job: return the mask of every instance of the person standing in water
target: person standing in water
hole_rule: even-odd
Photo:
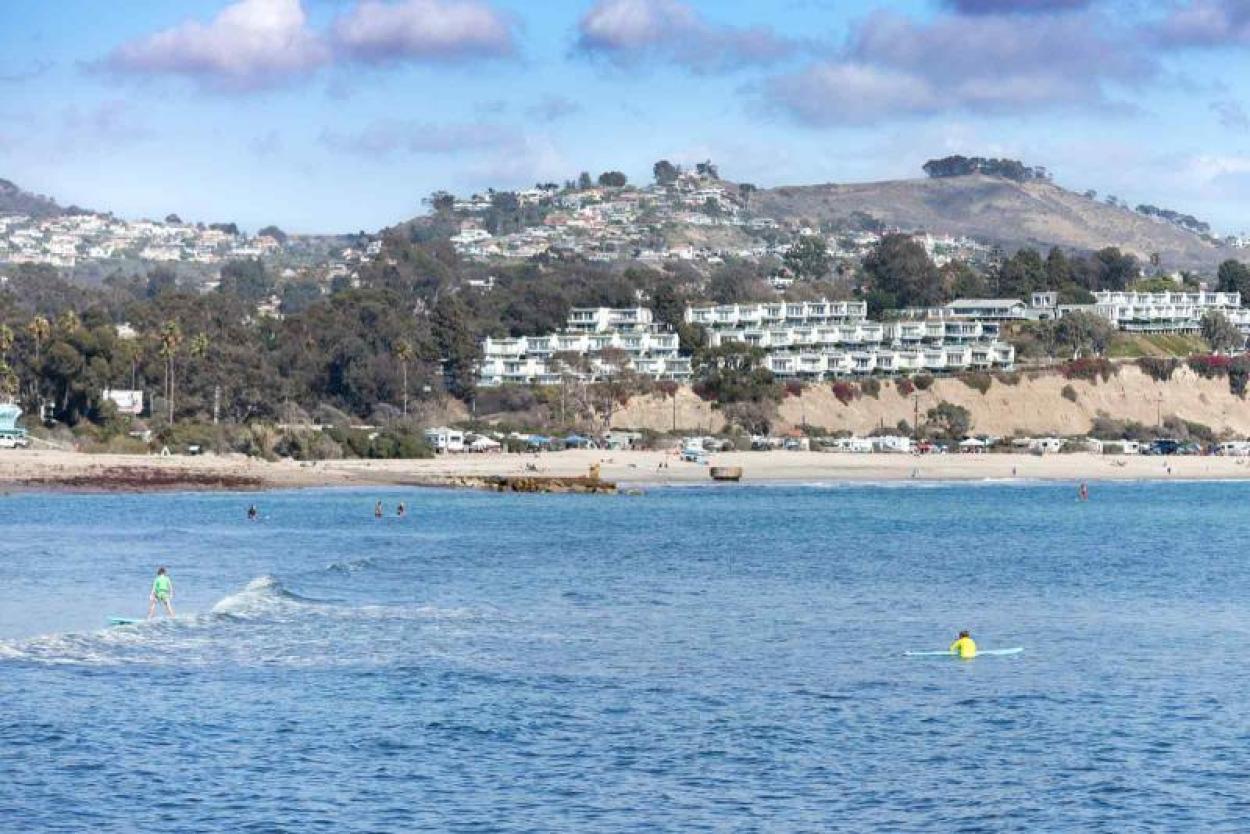
[[[381,519],[384,513],[383,509],[383,505],[380,500],[375,503],[374,514],[375,518]]]
[[[252,521],[256,521],[258,518],[258,511],[257,507],[253,503],[249,508],[247,512],[247,516],[248,520]]]
[[[172,598],[174,594],[174,589],[166,567],[162,566],[157,569],[157,574],[153,583],[150,595],[150,603],[147,618],[152,619],[155,615],[158,603],[162,603],[165,607],[168,616],[172,618],[175,614],[172,605]]]
[[[1078,495],[1080,501],[1087,501],[1089,498],[1089,491],[1086,483],[1081,483],[1079,488]]]
[[[397,516],[402,518],[406,516],[406,507],[404,503],[400,502],[397,507]]]

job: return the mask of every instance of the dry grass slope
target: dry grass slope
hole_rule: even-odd
[[[1013,248],[1023,246],[1046,248],[1054,244],[1069,249],[1091,251],[1113,245],[1144,258],[1158,252],[1167,268],[1210,268],[1229,256],[1229,252],[1175,226],[1099,202],[1046,182],[1019,183],[995,177],[976,175],[952,178],[906,180],[844,185],[833,184],[776,188],[758,193],[752,204],[759,213],[786,219],[845,220],[856,212],[865,212],[888,225],[943,234],[965,235]]]

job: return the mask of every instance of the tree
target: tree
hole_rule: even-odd
[[[1085,351],[1100,355],[1106,351],[1115,332],[1115,328],[1107,319],[1095,314],[1078,311],[1065,315],[1056,321],[1046,323],[1052,326],[1052,337],[1055,351],[1070,352],[1075,358]]]
[[[172,426],[175,416],[174,400],[175,390],[175,358],[183,340],[181,328],[176,321],[167,321],[162,325],[159,336],[160,345],[159,354],[165,362],[165,396],[168,407],[168,420]]]
[[[968,298],[982,298],[989,294],[988,283],[983,275],[963,261],[957,260],[948,263],[940,268],[941,279],[942,285],[946,288],[945,295],[951,299]]]
[[[590,370],[589,361],[586,356],[575,351],[557,351],[552,354],[548,361],[548,367],[560,376],[561,388],[561,406],[560,421],[562,426],[568,426],[567,412],[570,390],[573,384],[581,382],[583,375],[588,374]]]
[[[1250,302],[1250,266],[1233,259],[1228,259],[1220,264],[1217,274],[1217,290],[1221,292],[1240,292],[1243,305]]]
[[[470,326],[469,315],[459,297],[455,295],[443,295],[431,312],[431,325],[435,342],[439,349],[444,363],[444,374],[451,394],[463,400],[471,399],[476,390],[476,372],[480,347],[477,339]]]
[[[1201,333],[1203,337],[1210,345],[1213,352],[1220,353],[1229,353],[1243,346],[1245,342],[1245,338],[1235,324],[1233,324],[1225,314],[1217,310],[1210,310],[1203,317],[1201,321]]]
[[[653,169],[654,178],[656,183],[661,186],[670,186],[676,182],[681,173],[681,169],[667,160],[660,160],[654,164]]]
[[[453,210],[455,205],[456,199],[454,195],[444,190],[439,190],[434,192],[423,201],[437,214],[441,214],[449,212]]]
[[[598,184],[603,187],[622,188],[627,184],[627,178],[625,174],[619,171],[607,171],[600,174],[598,178]]]
[[[720,404],[754,401],[777,401],[781,396],[771,371],[763,365],[766,355],[763,349],[736,342],[729,342],[713,348],[708,348],[695,355],[692,365],[697,389],[701,395],[713,399]]]
[[[926,414],[930,432],[937,436],[954,441],[960,440],[967,436],[972,426],[971,416],[967,408],[942,400],[938,405],[928,410]]]
[[[999,266],[996,277],[996,291],[999,297],[1018,298],[1027,302],[1033,292],[1045,287],[1047,283],[1047,274],[1039,254],[1034,249],[1021,249],[1012,257]]]
[[[829,273],[831,262],[827,245],[823,238],[813,235],[803,235],[788,250],[783,259],[785,265],[798,279],[820,280]]]
[[[221,266],[219,292],[232,295],[254,304],[270,297],[275,289],[275,282],[259,259],[233,260]]]
[[[36,366],[40,363],[40,356],[41,346],[50,338],[52,331],[52,326],[49,320],[45,316],[37,315],[32,319],[27,326],[27,331],[31,338],[34,345],[35,361]]]
[[[177,277],[173,270],[166,267],[158,267],[148,272],[145,294],[148,299],[155,298],[163,293],[175,291],[177,287]]]
[[[164,223],[168,225],[181,225],[182,221],[178,214],[174,213],[170,213],[164,218]]]
[[[14,345],[15,339],[13,329],[6,324],[0,324],[0,363],[4,363],[7,368],[8,354]]]
[[[1090,263],[1091,274],[1088,289],[1118,291],[1123,290],[1130,284],[1137,280],[1140,274],[1140,268],[1136,258],[1114,247],[1108,247],[1096,252]]]
[[[720,180],[718,168],[710,159],[696,164],[696,173],[701,177],[714,180]]]
[[[748,208],[751,196],[759,190],[754,184],[748,183],[741,183],[738,187],[738,192],[744,209]]]
[[[413,347],[410,342],[405,339],[400,339],[395,342],[392,352],[400,364],[402,377],[402,413],[405,419],[408,415],[408,399],[409,395],[408,374],[408,367],[415,354]]]
[[[587,172],[584,171],[579,174],[577,186],[579,190],[587,190],[593,187],[593,181],[591,175]]]
[[[288,236],[285,232],[275,225],[268,225],[258,231],[258,236],[267,236],[275,240],[280,244],[285,245],[288,240]]]
[[[901,234],[886,234],[864,259],[864,270],[868,292],[867,297],[870,315],[879,315],[883,310],[914,306],[931,307],[942,304],[944,296],[940,274],[923,247],[910,236]]]

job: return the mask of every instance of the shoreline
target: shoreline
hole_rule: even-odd
[[[10,492],[116,492],[221,491],[238,492],[325,487],[413,487],[489,489],[501,479],[585,481],[591,465],[598,463],[602,480],[626,488],[719,483],[710,479],[710,466],[742,467],[744,484],[862,483],[885,482],[1092,482],[1250,480],[1250,458],[1209,457],[1101,456],[1087,453],[1036,455],[1021,454],[945,455],[852,454],[780,451],[709,454],[709,465],[688,463],[669,452],[582,450],[538,454],[466,454],[423,460],[264,461],[239,455],[180,457],[105,455],[39,450],[6,450],[0,453],[0,489]]]

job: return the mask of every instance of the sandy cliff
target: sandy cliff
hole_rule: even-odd
[[[1133,365],[1124,365],[1111,380],[1092,383],[1051,374],[1029,378],[1024,374],[1015,386],[996,380],[984,395],[958,379],[938,379],[928,391],[918,392],[920,414],[944,400],[966,407],[972,414],[974,432],[1001,435],[1017,433],[1075,435],[1087,432],[1096,416],[1103,413],[1117,419],[1138,421],[1149,425],[1173,415],[1223,431],[1250,436],[1250,401],[1231,395],[1227,379],[1202,379],[1187,368],[1178,369],[1168,382],[1158,383]],[[801,397],[787,397],[780,406],[783,428],[804,424],[859,433],[913,419],[915,406],[911,397],[902,395],[892,383],[883,382],[879,397],[863,397],[845,406],[834,396],[830,383],[810,384]],[[722,415],[685,388],[674,399],[657,396],[636,398],[613,418],[613,426],[668,431],[717,431],[725,425]],[[1075,403],[1061,395],[1066,384],[1076,391]]]

